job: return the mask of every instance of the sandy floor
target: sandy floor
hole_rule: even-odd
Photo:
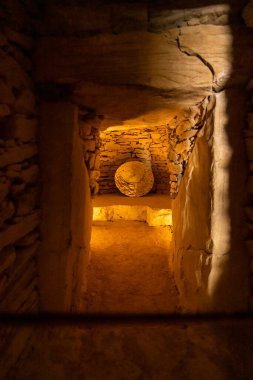
[[[202,319],[167,320],[159,323],[149,319],[114,322],[104,319],[98,323],[94,320],[86,322],[79,318],[62,322],[36,324],[29,343],[16,365],[8,374],[5,380],[253,380],[252,354],[253,350],[253,320],[209,320]],[[91,312],[147,312],[173,311],[178,308],[178,296],[172,277],[167,268],[167,259],[170,252],[169,246],[171,237],[168,228],[154,228],[138,222],[108,223],[98,225],[93,229],[92,246],[92,258],[89,275],[88,291],[84,298],[87,310]]]
[[[91,259],[88,277],[88,290],[84,297],[84,304],[82,310],[90,312],[121,312],[148,313],[171,312],[178,310],[178,293],[172,275],[168,270],[168,257],[171,253],[171,233],[169,227],[149,227],[146,223],[136,222],[118,221],[120,222],[98,222],[93,227],[91,245]]]

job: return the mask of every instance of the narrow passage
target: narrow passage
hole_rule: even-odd
[[[95,222],[93,226],[91,244],[91,259],[89,267],[87,292],[84,296],[84,311],[89,312],[118,313],[153,313],[178,311],[178,294],[172,274],[168,271],[168,256],[171,252],[171,241],[172,235],[170,227],[149,227],[146,223],[129,221],[115,221],[113,222]]]

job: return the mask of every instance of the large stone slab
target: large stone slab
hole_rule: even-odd
[[[212,82],[212,76],[208,68],[198,59],[192,59],[181,52],[177,45],[176,39],[178,31],[176,30],[171,35],[161,35],[144,32],[135,32],[123,33],[118,35],[106,34],[88,38],[65,38],[49,37],[40,39],[36,55],[37,67],[36,78],[38,82],[49,81],[55,81],[59,83],[71,83],[83,80],[112,85],[139,85],[163,89],[185,89],[190,90],[196,88],[204,90],[209,90]]]
[[[202,90],[198,93],[193,93],[185,89],[179,95],[177,90],[162,90],[148,87],[133,85],[135,86],[123,85],[108,85],[96,84],[89,82],[81,82],[75,89],[72,98],[73,101],[81,106],[91,107],[96,109],[97,113],[103,115],[103,119],[100,128],[104,129],[109,126],[117,126],[121,125],[130,126],[155,126],[167,123],[185,107],[189,107],[196,103],[200,103],[204,96]]]

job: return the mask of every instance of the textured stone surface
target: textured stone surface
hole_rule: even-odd
[[[252,28],[253,26],[253,1],[251,0],[244,9],[242,15],[245,22],[247,26]]]
[[[168,133],[167,128],[164,124],[163,126],[140,128],[135,127],[133,128],[111,128],[100,133],[100,172],[99,185],[100,193],[109,193],[117,191],[114,181],[114,176],[118,167],[127,160],[132,160],[137,159],[149,166],[152,166],[153,176],[154,174],[155,187],[154,191],[158,193],[169,193],[169,175],[167,153],[169,149],[168,140]]]
[[[166,320],[160,324],[143,318],[140,322],[123,323],[119,322],[115,325],[104,323],[94,325],[74,322],[69,324],[34,326],[35,334],[30,344],[26,348],[25,354],[19,360],[17,366],[11,369],[10,376],[11,380],[30,379],[44,379],[65,380],[69,378],[91,380],[97,379],[112,380],[137,380],[141,379],[158,380],[173,380],[177,379],[208,380],[212,379],[221,380],[229,379],[240,380],[250,380],[253,376],[252,356],[253,346],[253,325],[250,319],[233,319],[211,320],[210,315],[207,320],[203,319],[191,320]],[[6,359],[12,350],[16,353],[17,343],[23,339],[19,338],[13,343],[13,347],[7,346],[1,358],[3,369],[6,365]],[[23,331],[23,327],[19,327],[19,334]]]
[[[43,311],[66,312],[76,310],[82,290],[85,288],[86,275],[89,253],[89,247],[91,224],[91,206],[88,173],[83,158],[83,143],[80,138],[77,109],[72,104],[58,102],[56,103],[43,103],[42,107],[41,130],[41,160],[43,168],[43,182],[48,184],[43,189],[41,199],[43,210],[41,228],[43,236],[39,258],[41,306]],[[64,146],[64,154],[61,153]]]
[[[244,156],[244,143],[242,133],[242,127],[245,114],[244,99],[238,91],[231,90],[229,96],[224,91],[216,95],[216,106],[214,110],[214,116],[210,115],[205,125],[199,134],[189,160],[188,165],[181,184],[178,196],[173,203],[173,216],[175,247],[175,254],[170,264],[175,269],[176,282],[182,297],[182,303],[187,310],[216,310],[220,311],[247,310],[248,306],[247,299],[249,293],[248,270],[248,258],[244,244],[245,234],[242,226],[245,226],[245,216],[243,210],[246,179]],[[237,285],[234,281],[235,275],[240,283],[239,292]],[[231,101],[229,119],[226,110]],[[235,159],[234,151],[238,152]],[[253,187],[251,182],[251,192]]]
[[[2,248],[10,244],[12,244],[30,232],[36,227],[37,227],[40,221],[39,215],[38,213],[34,213],[30,215],[23,218],[19,223],[15,224],[12,225],[8,227],[0,233],[0,248]]]
[[[8,149],[7,151],[0,156],[0,167],[2,167],[6,166],[10,164],[21,162],[34,156],[38,153],[38,149],[36,145],[32,144],[28,145],[26,145],[18,147],[13,147],[12,149]]]
[[[30,235],[38,225],[40,221],[38,210],[39,205],[37,201],[38,189],[34,190],[34,199],[29,198],[31,183],[38,180],[38,148],[34,141],[37,134],[37,115],[36,102],[31,75],[32,68],[31,51],[33,40],[28,18],[25,9],[19,0],[9,1],[4,0],[0,7],[0,17],[5,20],[0,33],[0,137],[0,271],[1,297],[0,308],[1,312],[32,312],[37,310],[38,306],[37,267],[34,260],[37,254],[36,249],[31,252],[29,244],[21,251],[17,246],[18,239],[24,239],[28,241]],[[25,336],[21,334],[16,340],[9,357],[19,356],[26,341]],[[11,336],[7,334],[0,344],[0,353],[3,346]],[[37,232],[35,240],[31,244],[38,242],[39,236]],[[29,273],[29,277],[24,280],[23,273]],[[20,269],[21,262],[25,263]]]
[[[97,222],[93,227],[91,242],[91,264],[89,268],[87,291],[84,295],[81,310],[88,312],[107,313],[129,313],[168,312],[176,310],[179,305],[172,275],[168,269],[167,260],[171,253],[171,227],[150,227],[142,222],[121,220],[112,222]]]
[[[150,226],[172,226],[172,214],[171,209],[161,208],[155,208],[151,206],[143,205],[116,205],[100,206],[93,206],[93,221],[115,221],[119,220],[132,221],[139,221],[146,222]]]
[[[154,178],[151,169],[144,164],[138,161],[130,161],[132,162],[127,162],[121,165],[117,170],[115,174],[115,183],[120,192],[127,196],[134,197],[142,196],[148,194],[152,187],[154,182]]]

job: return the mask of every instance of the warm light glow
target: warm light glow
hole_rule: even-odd
[[[146,222],[150,226],[172,226],[172,209],[164,209],[154,208],[144,205],[111,205],[108,206],[93,207],[93,221],[114,221],[118,220],[139,221]]]

